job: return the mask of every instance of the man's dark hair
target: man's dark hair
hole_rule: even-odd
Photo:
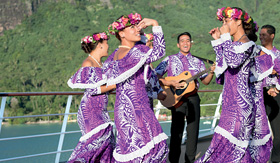
[[[267,31],[270,35],[273,34],[275,35],[275,31],[276,31],[275,27],[271,25],[265,25],[260,28],[262,29],[267,29]]]
[[[179,40],[182,35],[186,35],[189,36],[191,42],[191,39],[192,41],[191,34],[189,32],[186,32],[179,34],[177,38],[177,43],[179,43]]]

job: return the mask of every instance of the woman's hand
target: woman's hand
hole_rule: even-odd
[[[279,89],[278,91],[274,86],[274,88],[270,88],[267,92],[270,96],[274,97],[277,96],[278,92],[279,94]]]
[[[158,26],[158,22],[156,20],[147,18],[142,19],[140,22],[139,22],[137,26],[139,29],[143,29],[144,27],[144,29],[149,26]]]
[[[101,89],[101,93],[111,92],[115,90],[116,89],[116,85],[106,86],[107,85],[103,85],[99,88]]]
[[[223,24],[221,28],[220,29],[220,34],[222,35],[223,34],[231,32],[230,31],[230,30],[228,26],[229,25]]]
[[[216,28],[212,28],[214,29],[210,30],[209,34],[216,40],[220,38],[220,34],[221,35],[218,27]]]
[[[211,74],[215,74],[214,73],[216,67],[216,64],[214,64],[216,63],[212,64],[210,72]]]

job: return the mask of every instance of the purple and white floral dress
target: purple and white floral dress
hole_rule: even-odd
[[[221,35],[220,39],[212,41],[212,45],[216,53],[216,67],[215,71],[217,78],[217,82],[220,84],[224,84],[223,93],[222,109],[219,123],[215,130],[210,146],[204,155],[198,160],[195,162],[209,162],[213,163],[220,162],[246,162],[263,163],[269,160],[272,145],[271,132],[265,110],[262,91],[264,77],[271,73],[273,64],[272,60],[270,56],[262,58],[255,58],[259,55],[259,51],[255,43],[251,41],[246,43],[236,42],[232,42],[229,33]]]
[[[82,133],[82,136],[70,157],[68,161],[69,163],[74,162],[81,162],[86,163],[90,162],[107,163],[114,162],[112,155],[114,147],[115,141],[114,143],[113,127],[114,123],[110,119],[107,109],[108,97],[108,93],[101,94],[100,86],[105,84],[105,80],[102,80],[102,69],[98,67],[81,67],[68,81],[68,85],[72,88],[76,88],[85,89],[78,111],[77,117],[77,121]]]
[[[107,84],[110,85],[116,84],[116,97],[114,114],[115,116],[115,123],[117,131],[116,147],[113,153],[113,156],[116,162],[130,162],[136,163],[143,162],[147,163],[156,162],[166,162],[168,151],[168,146],[166,142],[167,136],[163,131],[159,123],[150,107],[150,104],[146,89],[144,77],[144,65],[155,61],[161,58],[165,55],[165,42],[162,30],[160,26],[153,27],[154,37],[154,48],[152,49],[144,45],[139,44],[134,46],[126,55],[126,56],[119,60],[113,60],[115,53],[118,49],[113,52],[104,63],[103,70],[104,68],[104,73],[107,77]]]

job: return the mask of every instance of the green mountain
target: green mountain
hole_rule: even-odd
[[[88,56],[80,48],[80,39],[86,35],[101,31],[106,30],[109,24],[123,14],[128,14],[132,12],[140,13],[144,17],[156,19],[162,27],[164,32],[166,43],[166,54],[169,55],[179,52],[176,43],[177,35],[186,31],[191,32],[194,44],[191,50],[192,54],[213,60],[215,59],[215,54],[210,43],[211,37],[208,33],[212,28],[221,26],[221,22],[216,19],[216,13],[217,9],[225,6],[234,6],[239,7],[247,11],[254,19],[261,26],[265,24],[271,24],[278,28],[280,24],[279,10],[280,4],[277,0],[241,0],[231,1],[227,0],[223,1],[210,0],[206,1],[176,0],[143,0],[139,1],[127,0],[88,1],[84,0],[60,1],[56,2],[47,0],[41,4],[31,16],[27,17],[14,29],[5,31],[3,36],[0,36],[0,65],[1,69],[0,82],[0,92],[42,92],[65,91],[74,91],[65,84],[69,78],[79,69],[83,61]],[[9,99],[5,116],[48,113],[55,113],[64,109],[67,97],[55,96],[47,97],[17,97],[14,103],[11,97]],[[217,102],[218,93],[201,94],[202,102]],[[109,54],[119,45],[118,41],[113,35],[109,41]],[[216,84],[214,79],[209,86],[205,86],[201,84],[201,89],[222,89],[222,86]],[[74,101],[72,111],[76,111],[81,97],[77,97]],[[214,108],[207,109],[202,109],[202,115],[207,115],[212,114]],[[279,47],[280,40],[277,32],[274,46]],[[109,108],[113,108],[114,97],[110,97]],[[147,33],[151,32],[150,26],[145,32]],[[155,67],[161,60],[153,63]],[[56,119],[59,117],[51,117],[51,119]]]

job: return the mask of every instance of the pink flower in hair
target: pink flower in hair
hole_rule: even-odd
[[[109,35],[108,31],[103,31],[105,32],[95,34],[91,36],[85,36],[85,37],[81,39],[81,43],[96,43],[96,41],[99,41],[101,39],[106,40],[110,39],[109,38],[108,34]]]
[[[238,9],[231,9],[234,11],[230,14],[233,16],[230,16],[234,19],[238,19],[239,15]]]
[[[93,34],[93,39],[96,41],[100,40],[101,36],[100,38],[100,34],[95,34],[94,36]]]
[[[134,16],[135,18],[134,19],[138,21],[141,21],[142,19],[141,15],[137,13],[135,13]]]
[[[90,43],[92,41],[89,40],[89,36],[85,36],[85,37],[81,39],[81,44],[82,42],[86,43]]]
[[[86,36],[86,41],[84,42],[89,43],[90,43],[90,41],[89,36]]]
[[[121,20],[122,24],[126,25],[128,23],[129,19],[124,17],[122,17]]]
[[[118,26],[115,28],[118,30],[120,30],[126,27],[125,26],[123,23],[119,22],[117,22]]]
[[[108,39],[108,38],[105,32],[101,33],[100,32],[100,37],[104,40]]]
[[[217,14],[217,19],[221,21],[222,20],[224,16],[223,15],[223,10],[226,8],[224,7],[220,9],[218,9],[218,10],[216,14]]]
[[[112,25],[113,31],[115,28],[116,30],[119,25],[119,23],[117,22],[113,22]]]
[[[110,34],[115,35],[116,31],[117,30],[113,28],[111,23],[108,27],[108,30]]]
[[[119,19],[108,26],[108,29],[111,34],[114,35],[119,31],[131,25],[133,25],[139,23],[142,19],[141,15],[137,13],[135,14],[132,13],[128,15],[125,15],[120,18]]]
[[[140,22],[142,19],[141,15],[137,13],[134,14],[132,13],[128,15],[129,20],[130,18],[130,23],[132,24],[136,24]]]
[[[130,18],[130,23],[133,24],[134,24],[134,17],[133,13],[132,13],[128,15],[129,20]]]
[[[243,14],[243,13],[240,9],[238,12],[239,14],[238,19],[242,20],[241,19],[241,18]]]
[[[94,34],[93,37],[94,41],[93,42],[99,41],[101,39],[105,40],[108,39],[107,33],[105,32],[101,32],[103,33]]]
[[[245,13],[244,17],[244,21],[247,22],[249,18],[249,17],[248,13]]]

